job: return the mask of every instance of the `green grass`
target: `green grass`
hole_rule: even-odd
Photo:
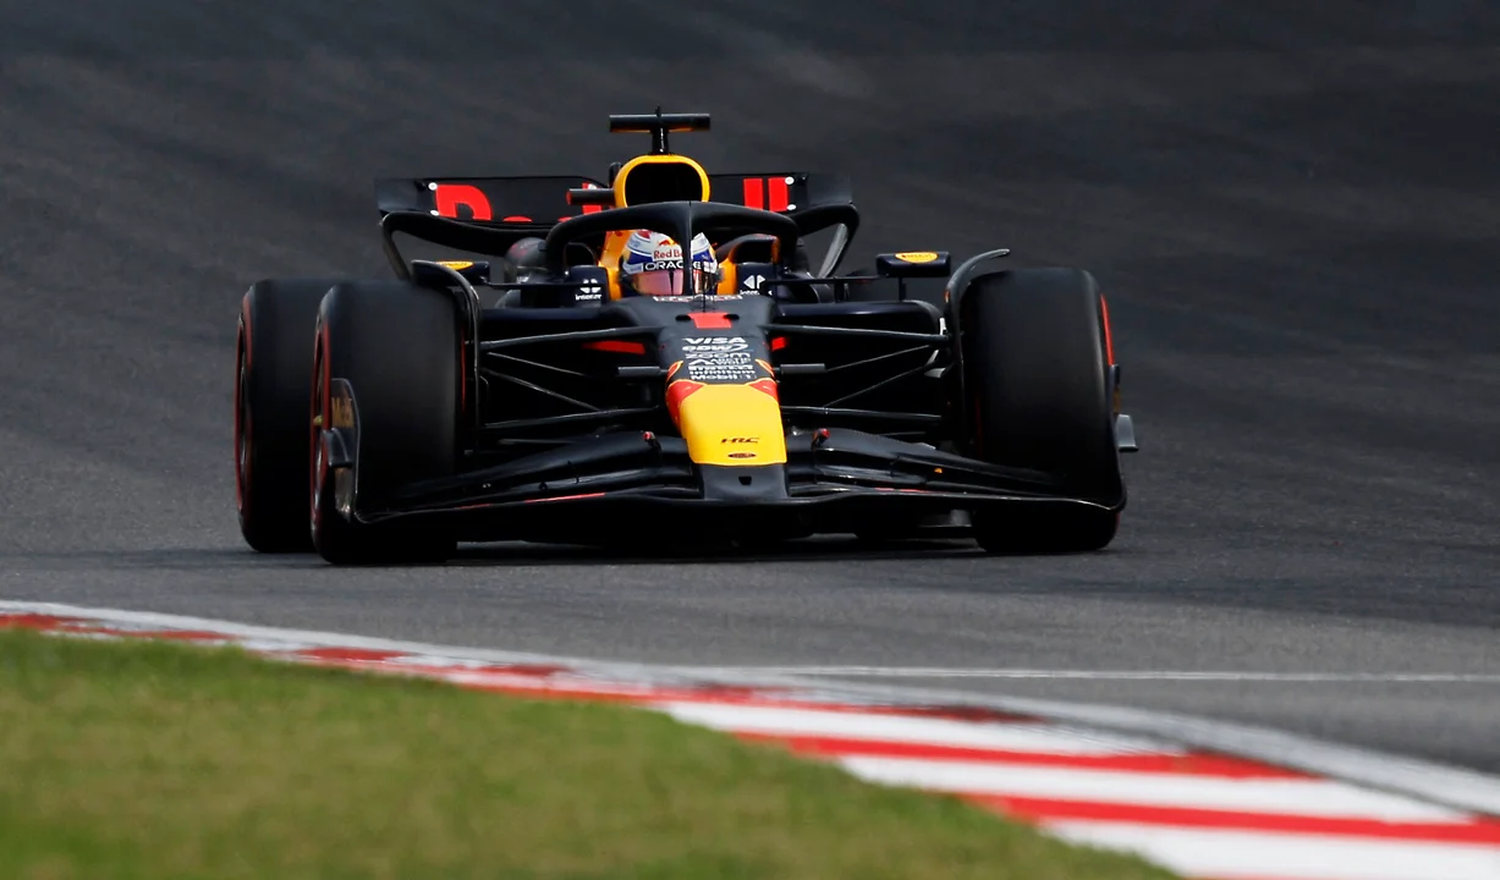
[[[467,691],[444,684],[269,662],[239,652],[157,643],[112,643],[0,630],[0,877],[34,880],[131,877],[150,878],[647,878],[1026,878],[1030,880],[1143,880],[1170,876],[1131,858],[1070,847],[947,797],[866,785],[832,767],[798,760],[772,747],[750,745],[646,711],[582,702],[532,701]]]

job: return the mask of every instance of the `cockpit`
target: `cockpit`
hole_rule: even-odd
[[[842,175],[787,171],[756,174],[711,174],[695,159],[672,151],[669,138],[672,133],[708,131],[711,117],[700,113],[662,113],[610,115],[610,132],[650,134],[651,150],[610,167],[607,179],[547,176],[409,179],[389,178],[376,181],[387,253],[398,274],[406,276],[410,269],[391,239],[397,232],[470,253],[504,258],[485,268],[488,282],[528,284],[574,282],[586,276],[590,283],[578,301],[618,299],[630,293],[619,284],[620,259],[631,236],[645,228],[677,240],[683,235],[707,234],[717,265],[714,292],[722,296],[756,291],[769,278],[833,276],[860,222]],[[536,287],[524,299],[541,301],[549,296]],[[828,245],[820,258],[810,254],[824,239]]]

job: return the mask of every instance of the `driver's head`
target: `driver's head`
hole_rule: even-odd
[[[687,292],[682,289],[683,268],[684,264],[682,250],[674,240],[663,234],[646,230],[636,230],[627,242],[620,261],[620,280],[622,285],[642,295],[657,296],[711,293],[716,290],[718,281],[718,264],[708,240],[702,233],[693,236],[691,252],[691,287]]]

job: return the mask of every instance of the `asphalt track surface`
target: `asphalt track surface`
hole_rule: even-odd
[[[1500,771],[1500,377],[1500,162],[1500,7],[1484,2],[972,2],[550,3],[259,2],[255,4],[7,0],[0,22],[0,595],[593,657],[743,665],[1376,674],[1368,681],[905,677],[897,681],[1171,709],[1258,723]],[[652,561],[519,545],[474,549],[449,567],[346,572],[307,558],[259,558],[240,544],[233,513],[230,432],[234,314],[243,288],[260,276],[383,272],[369,180],[378,174],[595,173],[639,144],[605,132],[605,114],[656,107],[713,111],[716,131],[678,144],[718,170],[846,169],[868,220],[858,249],[1013,247],[1021,263],[1084,265],[1106,286],[1143,453],[1128,462],[1133,497],[1119,540],[1104,554],[991,560],[960,542],[873,553],[836,539],[769,555]],[[1491,679],[1401,682],[1381,674],[1492,675]]]

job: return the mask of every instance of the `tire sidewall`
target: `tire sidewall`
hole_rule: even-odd
[[[446,293],[398,282],[359,282],[334,286],[319,309],[314,356],[316,371],[310,402],[310,416],[329,416],[333,379],[349,382],[359,420],[353,520],[337,510],[333,493],[334,473],[325,465],[322,429],[315,428],[308,449],[308,505],[315,546],[328,561],[343,564],[439,556],[454,545],[450,533],[398,523],[371,525],[358,516],[381,508],[395,491],[414,481],[451,476],[456,466],[462,344],[456,303]]]
[[[310,552],[312,545],[305,518],[307,475],[306,423],[313,330],[321,298],[338,279],[268,279],[254,283],[241,298],[237,327],[235,384],[233,394],[233,433],[236,511],[242,535],[250,546],[260,552]]]
[[[989,463],[1043,471],[1062,480],[1062,494],[1105,506],[1062,503],[976,511],[972,521],[981,544],[992,552],[1064,552],[1096,550],[1112,542],[1126,497],[1113,425],[1114,403],[1110,383],[1112,354],[1104,302],[1091,275],[1080,270],[1048,268],[990,272],[973,278],[959,301],[962,371],[960,400],[969,430],[960,445],[967,454]]]

